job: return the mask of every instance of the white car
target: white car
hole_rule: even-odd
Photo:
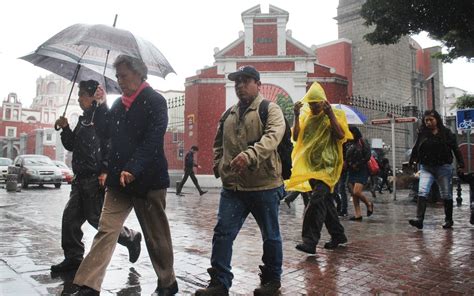
[[[12,160],[8,158],[6,158],[0,157],[0,182],[5,182],[6,180],[8,170],[8,166],[12,164]]]

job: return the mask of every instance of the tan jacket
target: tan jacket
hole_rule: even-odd
[[[225,189],[247,191],[256,191],[272,189],[283,185],[283,180],[281,176],[281,161],[277,152],[277,147],[283,137],[285,130],[285,123],[282,111],[276,103],[270,103],[268,109],[268,117],[265,131],[263,131],[263,126],[258,113],[258,108],[263,98],[259,95],[246,110],[241,119],[239,119],[239,109],[238,105],[234,105],[224,123],[223,128],[219,128],[214,142],[214,172],[216,172],[216,178],[220,176]],[[241,175],[232,171],[230,167],[231,160],[241,153],[247,158],[249,165]]]

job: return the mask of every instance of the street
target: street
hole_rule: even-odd
[[[282,288],[282,295],[304,295],[429,294],[472,295],[474,288],[474,226],[469,224],[469,194],[467,186],[463,185],[463,205],[454,209],[454,226],[452,230],[442,230],[444,215],[442,204],[430,204],[426,212],[425,227],[421,232],[408,225],[407,220],[415,216],[415,205],[408,197],[408,191],[400,191],[396,202],[386,193],[375,198],[374,215],[359,222],[349,221],[347,217],[341,219],[350,242],[335,250],[327,250],[321,247],[330,238],[325,228],[315,256],[309,256],[296,250],[295,246],[301,239],[301,226],[303,211],[303,201],[299,197],[290,209],[284,202],[280,207],[280,219],[284,253]],[[61,295],[62,291],[69,293],[74,291],[72,284],[73,274],[51,274],[50,266],[64,260],[60,243],[62,211],[68,199],[70,185],[63,184],[59,190],[51,186],[32,186],[19,192],[9,192],[0,187],[0,226],[2,235],[0,242],[0,295]],[[209,193],[200,197],[194,188],[183,188],[184,197],[175,196],[173,187],[168,190],[167,209],[171,230],[175,255],[175,269],[180,290],[179,295],[191,295],[196,289],[206,286],[209,278],[206,271],[210,264],[211,243],[219,196],[219,189],[209,189]],[[101,295],[150,295],[156,287],[156,276],[150,262],[145,245],[142,240],[142,252],[136,264],[129,263],[127,248],[117,246],[102,287]],[[253,218],[249,216],[234,244],[233,261],[234,282],[230,291],[231,295],[250,295],[259,283],[258,272],[262,254],[260,233]],[[95,231],[91,226],[84,224],[86,252],[90,247]],[[125,223],[132,229],[141,230],[133,212]],[[349,211],[353,210],[349,200]]]

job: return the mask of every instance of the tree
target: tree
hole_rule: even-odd
[[[457,109],[463,109],[474,108],[474,95],[471,95],[467,94],[457,98],[456,97],[456,101],[454,105]]]
[[[371,44],[383,44],[387,45],[397,43],[403,35],[417,34],[422,31],[426,31],[432,39],[442,42],[447,49],[447,54],[440,54],[436,56],[440,58],[445,62],[450,62],[454,59],[460,57],[466,57],[470,63],[474,61],[474,0],[454,0],[450,1],[442,0],[401,0],[397,1],[381,0],[368,0],[362,5],[361,16],[366,20],[365,25],[370,26],[375,26],[374,31],[365,35],[364,38]]]

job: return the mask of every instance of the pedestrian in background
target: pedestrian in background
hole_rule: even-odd
[[[201,168],[194,160],[194,154],[198,152],[199,148],[196,146],[192,146],[190,150],[186,155],[185,158],[185,162],[184,175],[181,181],[178,185],[176,189],[176,195],[183,196],[182,192],[181,191],[189,176],[191,179],[195,186],[198,190],[200,195],[202,196],[204,194],[208,192],[209,191],[202,190],[195,175],[194,171],[194,167]]]
[[[339,220],[333,197],[334,193],[334,188],[341,174],[343,163],[342,145],[351,135],[348,129],[346,117],[343,111],[332,108],[326,97],[324,90],[319,83],[315,82],[302,100],[294,104],[294,113],[295,117],[292,136],[295,143],[293,154],[293,168],[291,177],[286,183],[286,189],[307,192],[311,192],[309,202],[304,213],[302,232],[303,243],[296,245],[296,249],[311,254],[316,254],[316,246],[320,239],[323,224],[325,224],[332,239],[323,246],[328,249],[335,249],[341,244],[346,243],[347,239],[344,233],[344,229]]]
[[[350,217],[349,220],[354,221],[362,221],[362,216],[360,206],[360,200],[367,206],[367,216],[369,217],[373,214],[374,204],[364,195],[363,190],[369,179],[369,173],[367,163],[371,156],[371,151],[370,146],[367,141],[363,138],[362,134],[358,128],[351,125],[350,130],[353,136],[353,140],[349,141],[345,159],[347,160],[348,178],[348,182],[351,190],[354,208],[354,216]]]
[[[387,158],[383,158],[381,162],[380,169],[380,178],[382,179],[379,185],[379,192],[380,194],[384,193],[382,191],[385,184],[387,188],[387,189],[391,194],[392,192],[391,186],[388,180],[388,177],[392,175],[393,173],[389,163],[389,161]]]
[[[62,143],[66,150],[72,151],[72,168],[74,173],[69,200],[63,211],[61,235],[61,244],[65,258],[61,263],[51,266],[51,272],[62,272],[77,269],[83,260],[84,254],[83,233],[81,227],[86,221],[97,230],[105,195],[104,187],[99,184],[99,177],[106,169],[106,156],[108,148],[108,141],[104,134],[106,113],[108,109],[105,100],[105,93],[97,81],[93,80],[79,82],[78,103],[83,112],[73,132],[70,128],[67,118],[61,117],[56,121],[55,125],[63,130],[60,135]],[[130,262],[137,262],[141,249],[141,233],[123,226],[118,238],[118,243],[128,248]]]
[[[216,224],[212,241],[211,268],[207,269],[211,278],[209,287],[197,290],[195,295],[228,295],[234,275],[231,271],[231,264],[233,243],[247,217],[251,213],[259,227],[263,241],[263,265],[260,265],[260,286],[254,290],[254,295],[277,295],[281,285],[282,264],[283,258],[282,245],[278,217],[280,200],[284,194],[281,160],[277,151],[277,147],[284,136],[286,125],[281,109],[273,102],[268,105],[268,117],[265,127],[261,122],[259,114],[259,108],[263,99],[259,92],[261,84],[259,72],[253,66],[243,66],[237,71],[229,74],[228,79],[235,82],[235,91],[238,98],[238,103],[225,112],[221,119],[214,143],[214,170],[216,177],[220,177],[222,181],[222,188]]]
[[[422,124],[418,132],[417,139],[411,153],[409,165],[419,164],[420,174],[418,189],[418,194],[416,215],[416,219],[410,219],[409,224],[419,229],[423,229],[423,224],[427,201],[433,182],[437,183],[443,200],[445,215],[444,229],[453,227],[453,207],[452,186],[453,168],[452,164],[454,155],[457,161],[457,173],[461,174],[464,167],[464,163],[461,152],[458,147],[456,137],[443,123],[441,117],[437,111],[433,110],[428,110],[423,113]]]
[[[340,177],[335,187],[335,199],[339,216],[344,217],[348,216],[348,200],[347,196],[348,178],[348,173],[346,161],[344,159],[343,168]],[[343,143],[343,158],[348,146],[348,142]]]
[[[121,97],[115,101],[108,113],[107,133],[111,143],[107,169],[107,174],[103,174],[102,182],[107,185],[107,189],[98,233],[95,235],[91,249],[81,264],[74,278],[74,284],[81,287],[76,295],[99,295],[107,267],[112,257],[118,237],[124,222],[133,208],[141,226],[152,265],[158,278],[154,295],[174,295],[179,291],[173,267],[174,259],[170,230],[165,210],[166,204],[166,192],[170,182],[169,179],[167,162],[164,151],[164,138],[168,122],[166,100],[146,82],[148,69],[142,60],[120,54],[114,62],[118,83],[123,93]]]

